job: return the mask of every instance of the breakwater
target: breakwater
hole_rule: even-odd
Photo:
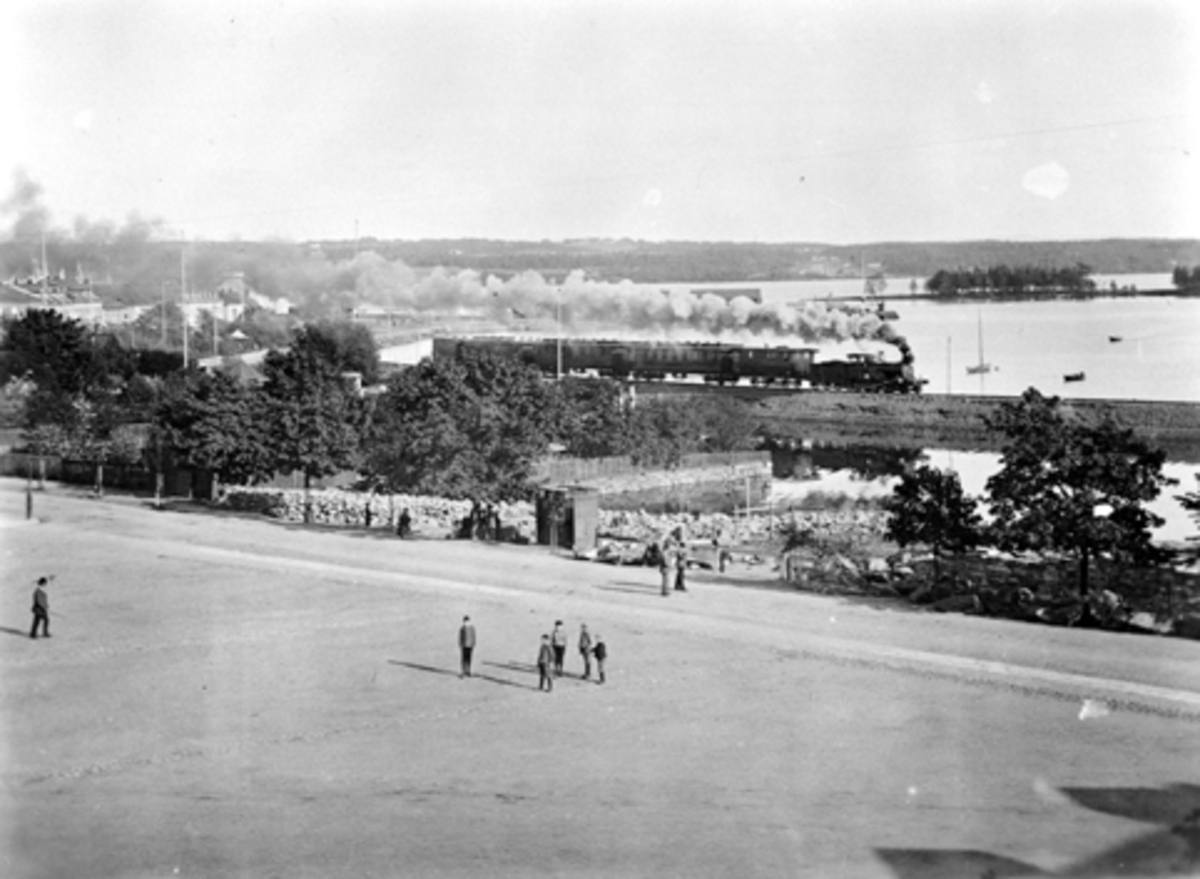
[[[988,428],[984,419],[1002,403],[1015,401],[1013,397],[929,394],[902,396],[871,395],[835,392],[807,391],[754,395],[754,414],[775,436],[824,441],[876,443],[881,445],[956,448],[990,451],[999,450],[1003,437]],[[1185,402],[1079,399],[1064,398],[1066,407],[1092,420],[1110,416],[1148,442],[1167,451],[1170,459],[1188,463],[1200,463],[1200,404]]]

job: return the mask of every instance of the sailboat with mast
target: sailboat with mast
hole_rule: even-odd
[[[978,345],[979,359],[977,364],[967,366],[966,370],[968,374],[977,375],[989,374],[992,370],[992,366],[984,359],[984,351],[982,325],[982,315],[980,310],[978,317]]]

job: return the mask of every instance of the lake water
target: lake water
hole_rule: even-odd
[[[1018,395],[1031,385],[1044,393],[1068,397],[1200,401],[1200,298],[1153,296],[1040,301],[962,303],[907,298],[912,278],[889,279],[883,299],[900,317],[892,326],[908,341],[914,353],[918,375],[929,380],[925,390],[936,393]],[[701,285],[713,288],[758,288],[765,303],[784,303],[821,298],[862,295],[862,279],[838,279],[825,281],[769,282]],[[1171,288],[1169,275],[1094,275],[1099,287],[1106,288],[1112,283],[1144,290]],[[827,345],[828,356],[841,356],[848,350],[888,350],[890,346],[858,341]],[[994,367],[989,374],[969,375],[966,368],[980,361],[982,337],[982,358]],[[1083,372],[1084,381],[1066,383],[1063,376]],[[691,289],[699,285],[646,285],[669,289]]]
[[[770,502],[778,512],[793,506],[800,508],[811,505],[814,499],[830,504],[878,501],[891,493],[900,478],[893,473],[879,473],[879,467],[835,466],[808,468],[807,478],[786,477],[773,479],[770,492]],[[1169,461],[1164,467],[1164,474],[1179,483],[1165,490],[1148,508],[1166,521],[1154,533],[1155,541],[1167,543],[1179,543],[1197,534],[1198,527],[1177,500],[1178,494],[1200,490],[1200,467]],[[999,469],[1000,455],[987,452],[968,452],[940,449],[925,449],[921,454],[924,462],[937,469],[957,471],[965,493],[976,496],[983,495],[987,479]]]
[[[932,393],[1018,395],[1031,386],[1050,396],[1200,402],[1200,299],[1168,296],[1115,297],[1072,300],[961,303],[909,298],[912,278],[889,279],[883,298],[899,315],[893,326],[912,346],[918,374],[929,380],[925,390]],[[778,510],[819,503],[832,504],[877,500],[891,492],[899,477],[869,464],[827,461],[810,469],[807,478],[774,478],[769,498]],[[1200,467],[1170,460],[1163,471],[1179,485],[1167,489],[1149,507],[1166,522],[1154,532],[1157,541],[1177,543],[1197,534],[1198,527],[1178,502],[1177,495],[1199,489]],[[704,287],[759,288],[766,304],[862,295],[862,279],[822,281],[715,284]],[[922,456],[933,467],[957,471],[967,493],[982,496],[987,478],[999,468],[999,454],[938,449],[908,450],[910,457]],[[1170,274],[1093,276],[1101,289],[1134,287],[1139,290],[1166,290],[1172,287]],[[827,346],[833,357],[871,344],[856,342]],[[994,369],[985,375],[969,375],[966,368],[979,362],[981,355]],[[1066,383],[1063,376],[1083,371],[1084,381]],[[690,289],[698,285],[664,285],[672,289]]]

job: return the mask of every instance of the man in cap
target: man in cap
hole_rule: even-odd
[[[539,691],[552,692],[553,687],[552,668],[554,658],[549,635],[543,634],[541,640],[537,661],[537,665],[539,673]]]
[[[459,643],[461,658],[460,678],[466,676],[471,676],[471,667],[472,655],[476,642],[476,631],[468,616],[464,616],[462,625],[459,631]]]
[[[568,636],[561,620],[556,620],[551,636],[551,643],[553,648],[554,664],[554,674],[558,677],[562,677],[566,651],[568,642]]]
[[[33,595],[33,602],[32,607],[33,621],[29,637],[36,640],[39,624],[45,637],[50,637],[49,626],[49,604],[46,589],[50,583],[50,578],[43,576],[38,579]]]

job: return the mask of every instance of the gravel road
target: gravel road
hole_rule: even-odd
[[[36,522],[24,523],[24,482],[0,479],[0,526],[5,592],[0,607],[2,691],[0,874],[13,877],[274,876],[766,876],[861,877],[1200,874],[1200,769],[1200,644],[1181,640],[1067,630],[929,613],[904,604],[796,593],[761,567],[695,573],[688,593],[660,597],[657,571],[577,562],[545,548],[490,545],[303,527],[188,508],[160,512],[128,496],[95,499],[59,486],[35,495]],[[571,635],[566,674],[548,695],[537,690],[536,646],[558,618]],[[610,645],[607,684],[584,681],[574,643],[582,621]],[[51,640],[27,638],[32,581],[53,572]],[[480,633],[473,678],[459,679],[455,631],[467,613]]]

